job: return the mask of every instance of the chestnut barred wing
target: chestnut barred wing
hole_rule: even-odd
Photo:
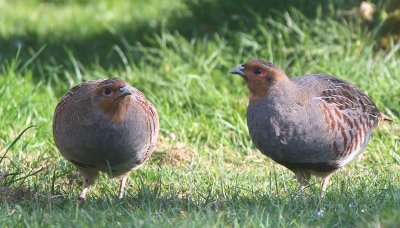
[[[327,124],[327,132],[334,135],[334,141],[331,146],[336,158],[340,159],[355,154],[362,152],[369,140],[372,130],[377,126],[381,116],[381,114],[371,99],[364,93],[354,85],[345,81],[335,78],[326,76],[326,77],[321,78],[323,87],[322,91],[316,99],[322,100],[321,107],[323,111],[325,120]]]

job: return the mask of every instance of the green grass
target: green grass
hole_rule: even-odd
[[[400,125],[400,66],[399,43],[389,52],[381,51],[375,44],[375,37],[378,27],[366,24],[355,18],[343,18],[340,11],[357,5],[357,1],[336,1],[335,5],[303,0],[297,1],[265,1],[224,0],[128,1],[28,0],[0,1],[0,156],[7,154],[0,164],[0,171],[8,174],[0,183],[0,227],[87,226],[259,226],[324,226],[378,226],[395,227],[400,224]],[[356,84],[374,100],[379,109],[395,119],[395,123],[383,125],[374,135],[362,159],[356,160],[333,176],[325,199],[321,202],[318,196],[319,182],[316,178],[303,197],[297,196],[297,184],[290,172],[259,153],[252,144],[247,131],[245,113],[248,100],[247,89],[242,79],[228,74],[231,68],[252,58],[262,58],[272,61],[291,75],[323,72],[339,76]],[[161,123],[161,138],[157,151],[143,168],[130,175],[126,198],[117,200],[117,181],[102,176],[90,193],[88,202],[76,205],[75,199],[82,187],[82,180],[72,166],[60,156],[54,144],[51,131],[53,112],[58,101],[69,88],[81,81],[116,76],[122,78],[145,93],[157,108]],[[24,129],[33,125],[20,139],[16,138]],[[381,1],[377,6],[385,6],[387,2]]]

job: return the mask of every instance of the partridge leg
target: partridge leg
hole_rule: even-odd
[[[98,172],[86,172],[81,170],[81,174],[83,175],[84,179],[84,187],[77,200],[78,202],[82,202],[86,200],[86,196],[88,191],[89,191],[90,186],[94,183],[97,178],[99,174]]]
[[[127,177],[127,175],[126,175],[122,177],[120,181],[120,184],[118,196],[119,199],[123,198],[124,194],[124,188],[126,183]]]
[[[295,172],[295,176],[300,185],[299,192],[302,193],[303,193],[304,189],[309,185],[310,174],[309,173],[305,171],[300,170]]]
[[[329,173],[328,175],[322,178],[321,185],[320,197],[323,198],[328,186],[330,177],[331,176]]]

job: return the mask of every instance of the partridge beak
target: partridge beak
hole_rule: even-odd
[[[123,86],[125,87],[120,87],[119,90],[121,92],[119,96],[117,97],[120,98],[133,94],[132,93],[129,87],[127,86]]]
[[[236,74],[240,76],[245,77],[245,71],[244,73],[245,69],[244,66],[240,65],[238,66],[237,66],[230,71],[231,74]]]

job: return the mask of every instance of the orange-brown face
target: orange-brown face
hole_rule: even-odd
[[[287,79],[287,77],[281,70],[271,63],[260,60],[251,60],[245,64],[240,65],[231,70],[231,73],[239,75],[245,79],[250,93],[250,104],[259,100],[259,99],[268,95],[269,88],[277,83],[282,80]]]
[[[119,79],[107,79],[107,80],[100,82],[96,89],[94,90],[93,97],[94,101],[101,111],[108,116],[109,120],[113,123],[119,123],[123,122],[125,116],[128,110],[130,103],[130,96],[132,92],[129,87],[123,80]]]

